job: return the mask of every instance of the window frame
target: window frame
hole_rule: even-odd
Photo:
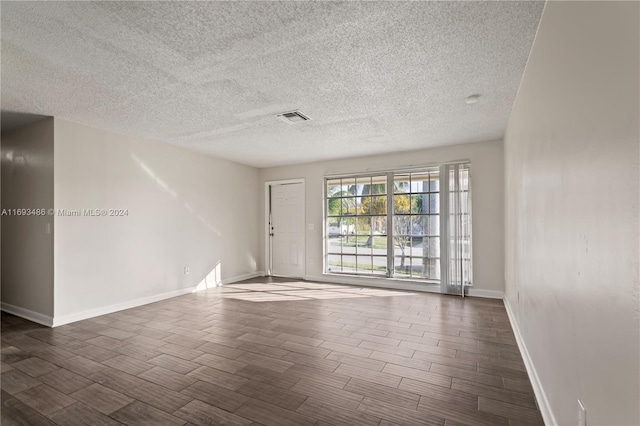
[[[470,161],[459,161],[450,163],[431,164],[408,169],[397,169],[381,171],[372,171],[357,173],[348,173],[323,177],[323,274],[346,276],[361,278],[372,278],[419,282],[419,283],[440,285],[443,278],[442,274],[443,248],[444,239],[442,235],[446,221],[442,220],[443,215],[442,204],[446,198],[448,203],[448,194],[443,194],[442,182],[444,166],[455,164],[465,164],[470,168]],[[354,185],[358,186],[358,179],[367,178],[371,179],[386,177],[386,239],[386,257],[387,263],[386,274],[374,274],[372,265],[372,273],[359,273],[357,267],[357,247],[355,252],[356,266],[353,271],[342,271],[343,253],[341,245],[340,254],[341,271],[329,270],[329,255],[337,255],[330,248],[328,226],[330,218],[345,218],[341,210],[339,216],[329,216],[328,212],[329,198],[329,181],[339,180],[342,187],[342,180],[348,180],[353,179]],[[437,194],[439,206],[438,211],[433,213],[428,209],[426,213],[411,213],[411,201],[409,208],[409,219],[411,224],[414,216],[424,216],[428,223],[431,216],[438,216],[439,228],[437,237],[429,230],[428,234],[421,233],[421,237],[434,238],[439,238],[439,256],[420,257],[424,259],[436,260],[440,268],[440,278],[422,277],[410,271],[409,275],[399,275],[395,273],[394,264],[395,256],[394,221],[395,213],[394,208],[395,182],[396,178],[403,175],[426,174],[430,176],[434,173],[438,173],[438,190],[433,192],[429,183],[429,190],[413,192],[409,183],[409,192],[405,193],[411,199],[411,195],[424,194]],[[371,213],[367,215],[354,215],[348,217],[359,217],[363,216],[376,217],[382,217]],[[411,253],[405,256],[412,262]],[[373,229],[369,229],[370,234],[373,238]],[[360,198],[357,193],[352,197]],[[468,262],[473,262],[472,256]],[[372,259],[377,255],[371,254]],[[471,184],[469,179],[469,192]],[[471,213],[471,205],[468,209]],[[469,239],[470,245],[473,240]]]
[[[389,248],[388,193],[388,172],[375,172],[344,175],[324,178],[323,197],[323,237],[324,243],[323,266],[323,274],[334,274],[360,277],[389,278],[389,265],[388,252]],[[345,254],[341,245],[340,253],[330,250],[330,237],[337,235],[329,232],[328,223],[331,218],[338,218],[340,225],[345,218],[353,218],[355,224],[358,217],[384,217],[386,221],[386,233],[377,235],[387,239],[386,255],[378,255],[373,253],[373,244],[374,232],[370,225],[369,235],[372,239],[371,254],[358,254],[358,237],[367,235],[357,233],[357,226],[354,234],[342,233],[342,224],[338,234],[340,238],[353,235],[356,240],[354,253]],[[344,199],[354,199],[357,205],[357,199],[363,199],[362,195],[356,195],[329,197],[328,193],[329,181],[340,180],[340,187],[344,187],[343,180],[352,180],[357,187],[358,179],[369,178],[371,187],[373,187],[373,178],[384,178],[385,192],[381,193],[364,195],[364,197],[371,197],[372,202],[374,197],[384,197],[387,208],[384,215],[371,213],[357,214],[357,208],[352,216],[343,214]],[[369,257],[371,262],[370,273],[358,273],[358,257]],[[330,199],[340,199],[340,215],[329,215],[328,208]],[[386,267],[383,274],[375,273],[373,259],[386,257]],[[341,260],[340,271],[329,271],[329,256],[339,256]],[[355,258],[355,271],[344,272],[344,256],[351,256]]]

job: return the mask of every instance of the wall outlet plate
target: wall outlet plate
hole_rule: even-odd
[[[184,271],[184,275],[189,275],[190,271],[190,268],[187,266],[185,266]]]

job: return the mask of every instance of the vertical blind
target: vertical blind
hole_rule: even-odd
[[[441,281],[441,292],[452,294],[465,295],[464,287],[472,285],[472,254],[471,231],[471,199],[470,172],[468,164],[441,165],[443,178],[441,185],[441,216],[446,219],[441,222],[441,233],[447,237],[441,239],[442,243],[441,250],[442,254],[441,261],[442,274]]]

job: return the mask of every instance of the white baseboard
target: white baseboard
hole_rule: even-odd
[[[137,299],[81,312],[60,317],[54,317],[53,321],[53,325],[48,325],[55,327],[94,317],[140,306],[171,298],[176,297],[196,291],[196,286],[185,288],[157,295]],[[221,281],[221,285],[229,284],[263,275],[265,274],[261,271],[250,273],[228,278]]]
[[[16,306],[4,302],[0,302],[0,309],[5,312],[9,313],[28,320],[48,327],[51,327],[53,323],[53,317],[46,315],[20,307]]]
[[[496,299],[500,299],[500,300],[504,299],[504,291],[491,290],[479,289],[471,287],[468,290],[467,295],[471,297],[478,297]]]
[[[185,288],[169,292],[137,299],[88,310],[59,317],[54,317],[52,327],[55,327],[111,313],[140,306],[175,297],[190,293],[191,293],[195,290],[195,286]]]
[[[265,275],[264,271],[258,271],[250,273],[249,273],[229,278],[225,279],[221,281],[221,285],[230,284],[241,281]]]
[[[515,315],[511,308],[507,298],[503,299],[507,314],[509,319],[520,351],[536,397],[545,425],[550,426],[555,426],[558,424],[556,420],[541,382],[522,336],[515,318]]]

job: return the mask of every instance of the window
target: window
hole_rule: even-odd
[[[326,254],[326,272],[387,276],[387,258],[387,175],[376,175],[372,176],[331,179],[326,181]]]
[[[470,177],[468,164],[457,164],[429,167],[418,170],[327,178],[325,188],[325,272],[330,273],[390,277],[435,282],[457,280],[471,285],[471,228]],[[440,238],[443,232],[447,234],[446,238]]]
[[[439,171],[437,167],[420,172],[394,175],[394,192],[393,196],[394,208],[393,214],[394,276],[400,277],[440,280],[440,227]]]

